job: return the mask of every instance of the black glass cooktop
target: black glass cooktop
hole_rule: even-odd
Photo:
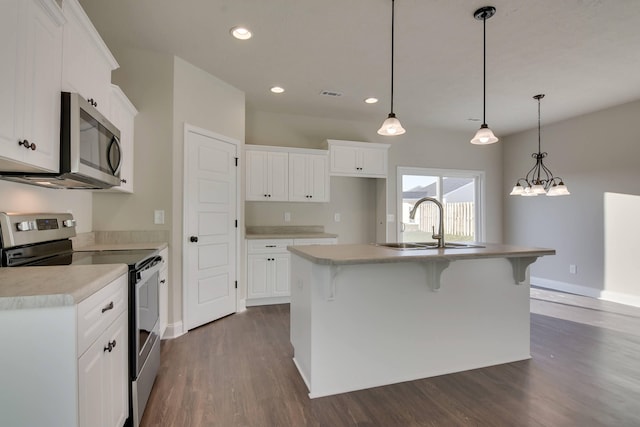
[[[119,250],[89,251],[85,252],[81,251],[70,252],[59,254],[27,265],[31,266],[75,265],[119,264],[126,264],[132,267],[138,268],[142,263],[157,253],[155,249],[141,249],[137,250]]]

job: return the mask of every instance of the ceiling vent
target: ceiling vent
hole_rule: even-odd
[[[320,95],[324,96],[333,97],[339,97],[343,95],[342,92],[331,90],[322,90],[320,93]]]

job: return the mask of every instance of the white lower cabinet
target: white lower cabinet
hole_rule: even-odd
[[[123,275],[76,305],[0,310],[0,330],[2,378],[0,385],[0,425],[15,427],[50,426],[79,427],[122,427],[128,416],[128,301],[127,273]]]
[[[128,386],[127,377],[121,374],[127,371],[127,313],[123,312],[117,319],[78,360],[79,416],[79,426],[89,426],[122,427],[128,415]]]
[[[311,238],[309,239],[257,239],[247,240],[247,281],[248,285],[246,305],[251,306],[287,303],[290,301],[290,268],[291,256],[286,246],[299,245],[326,244],[337,244],[337,238]]]
[[[247,240],[247,279],[248,283],[247,298],[247,306],[284,303],[289,302],[290,290],[289,276],[290,260],[290,255],[286,248],[293,243],[293,239],[274,239],[266,240]]]
[[[168,247],[159,252],[162,259],[162,266],[159,273],[159,326],[161,339],[163,338],[168,325],[168,297],[169,281],[168,268],[169,264],[168,257]]]

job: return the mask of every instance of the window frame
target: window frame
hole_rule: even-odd
[[[437,196],[438,200],[442,200],[442,177],[470,178],[474,179],[474,192],[476,241],[481,242],[485,241],[486,216],[485,203],[485,197],[486,175],[485,171],[479,170],[451,169],[398,166],[396,177],[396,219],[396,234],[398,242],[402,235],[403,213],[402,209],[403,197],[402,198],[403,191],[402,187],[404,175],[433,176],[438,177],[437,184]]]

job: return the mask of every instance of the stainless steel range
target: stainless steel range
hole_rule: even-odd
[[[159,283],[158,276],[162,260],[156,249],[132,250],[74,251],[70,238],[76,236],[75,221],[71,214],[51,213],[27,214],[0,213],[0,267],[106,264],[128,264],[129,274],[129,376],[131,382],[127,426],[138,426],[140,422],[160,364],[159,309]]]

